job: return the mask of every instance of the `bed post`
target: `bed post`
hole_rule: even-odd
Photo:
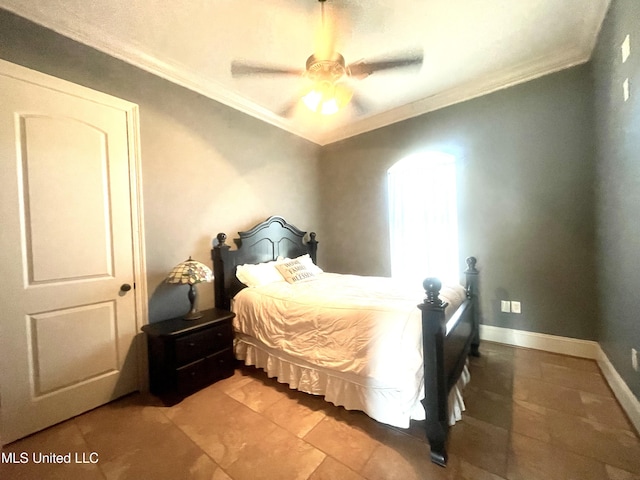
[[[476,357],[480,357],[479,346],[480,342],[479,329],[479,296],[478,285],[479,273],[476,267],[477,259],[472,256],[466,259],[467,267],[465,271],[467,296],[472,302],[472,313],[474,334],[471,343],[470,354]]]
[[[227,236],[225,233],[218,233],[216,238],[218,243],[212,247],[212,258],[214,269],[214,295],[216,308],[228,310],[230,309],[230,303],[225,290],[225,277],[224,260],[223,256],[229,251],[230,246],[225,244]]]
[[[310,239],[307,243],[307,246],[310,258],[312,259],[313,263],[317,265],[317,253],[318,243],[319,243],[316,239],[316,233],[311,231],[310,235]]]
[[[423,283],[426,295],[423,303],[418,306],[422,312],[423,352],[425,392],[425,397],[422,401],[426,416],[426,433],[430,446],[432,462],[444,467],[447,461],[446,442],[449,427],[448,410],[448,391],[443,362],[444,353],[445,321],[445,309],[448,304],[439,298],[441,283],[437,278],[426,278]]]

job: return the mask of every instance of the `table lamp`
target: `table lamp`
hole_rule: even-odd
[[[197,293],[194,285],[203,282],[211,282],[213,278],[211,269],[198,261],[192,260],[191,255],[188,260],[182,262],[173,268],[165,280],[166,283],[175,284],[189,284],[189,289],[188,296],[191,306],[190,310],[184,317],[184,319],[191,320],[197,319],[203,316],[196,308],[196,303]]]

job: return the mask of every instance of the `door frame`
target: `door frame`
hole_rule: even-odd
[[[46,74],[0,59],[0,76],[13,78],[67,94],[80,97],[121,111],[126,115],[129,159],[129,176],[134,286],[136,326],[137,335],[134,340],[137,351],[137,370],[138,390],[143,391],[148,391],[148,375],[147,352],[144,334],[139,333],[142,326],[148,323],[148,302],[143,207],[142,186],[142,171],[140,141],[139,108],[137,104]]]

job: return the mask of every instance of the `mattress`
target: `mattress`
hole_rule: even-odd
[[[281,281],[241,290],[233,300],[236,356],[247,364],[257,366],[279,381],[304,392],[324,396],[327,401],[346,408],[364,411],[375,420],[406,429],[411,419],[424,420],[425,413],[420,401],[424,396],[421,325],[421,313],[417,306],[425,293],[417,286],[409,286],[385,277],[368,277],[322,273],[307,281],[293,284]],[[466,298],[465,291],[461,285],[442,287],[440,297],[449,304],[445,313],[450,316]],[[452,389],[450,400],[451,423],[458,419],[464,407],[460,390],[469,379],[466,367],[458,386]]]

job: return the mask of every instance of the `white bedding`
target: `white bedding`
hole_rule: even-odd
[[[247,363],[263,368],[272,376],[294,388],[315,394],[324,395],[327,400],[350,409],[360,409],[378,421],[406,428],[410,419],[424,419],[424,411],[419,401],[423,396],[421,313],[417,306],[425,294],[419,285],[409,287],[387,278],[321,273],[309,281],[291,284],[283,281],[241,290],[233,300],[232,308],[235,313],[236,355]],[[442,287],[440,297],[449,304],[447,314],[455,311],[465,298],[464,287]],[[451,401],[452,421],[463,408],[460,394],[454,391]],[[463,381],[469,379],[466,371]]]

